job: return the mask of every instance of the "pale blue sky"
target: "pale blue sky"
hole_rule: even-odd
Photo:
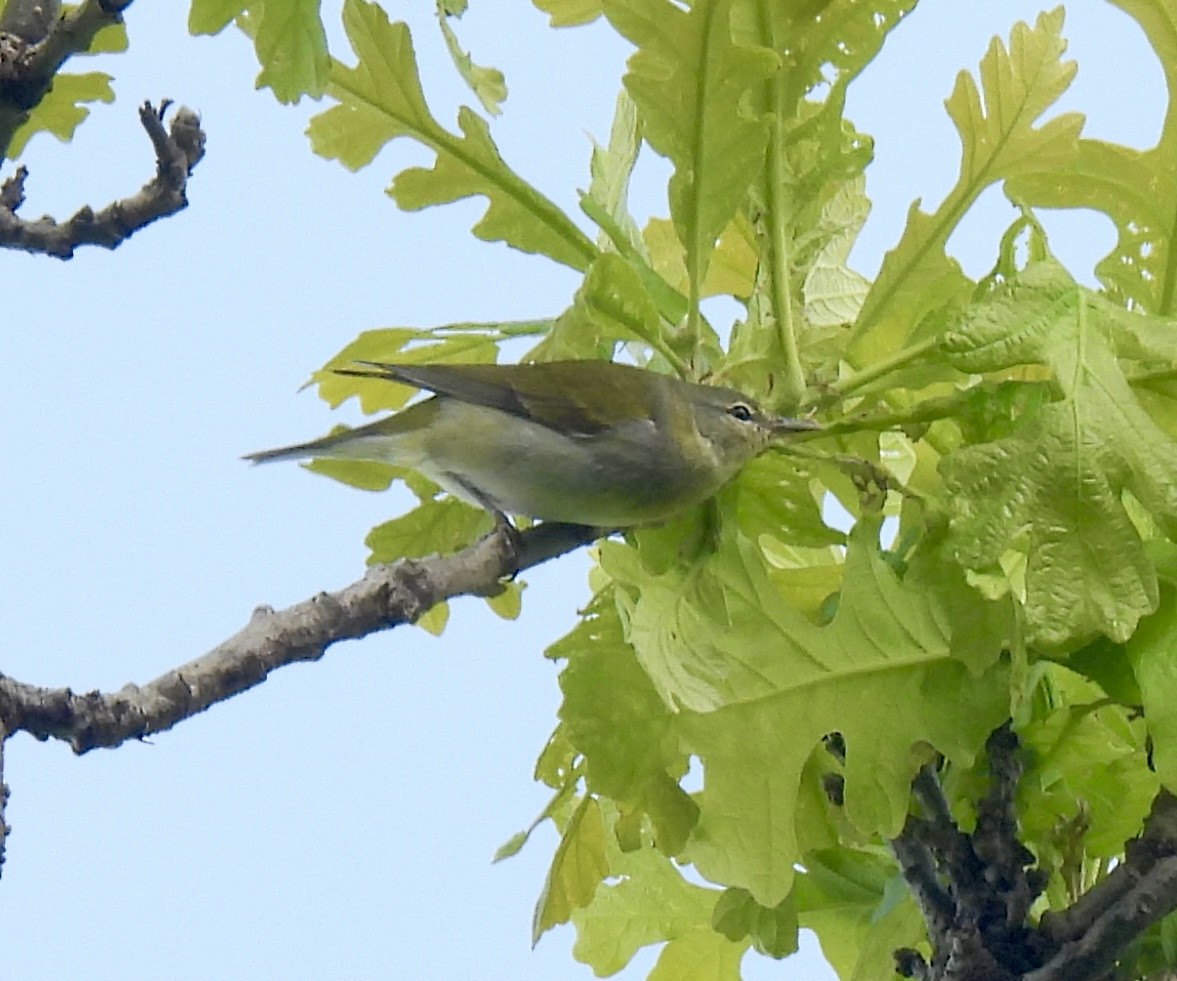
[[[291,466],[250,469],[240,453],[315,435],[356,412],[331,413],[313,394],[295,392],[310,372],[362,330],[380,326],[548,316],[565,307],[576,284],[571,272],[468,235],[483,201],[402,215],[381,192],[394,170],[430,156],[401,143],[357,176],[311,155],[302,132],[314,105],[285,109],[251,87],[257,68],[243,37],[187,38],[182,3],[141,3],[128,11],[132,51],[100,65],[116,76],[117,103],[99,108],[71,146],[41,136],[30,146],[27,214],[65,215],[84,202],[98,205],[137,189],[154,165],[134,107],[165,95],[203,112],[209,151],[190,184],[190,209],[139,234],[114,254],[90,249],[69,263],[5,253],[6,329],[0,331],[3,536],[0,670],[29,683],[108,689],[151,678],[201,653],[240,627],[256,604],[285,605],[359,577],[366,529],[406,507],[401,494],[365,495]],[[441,641],[409,628],[333,648],[321,663],[286,668],[261,687],[144,744],[74,758],[64,746],[17,738],[7,748],[11,835],[0,893],[0,962],[5,980],[318,978],[537,981],[590,978],[569,955],[573,931],[560,928],[530,950],[530,915],[556,840],[545,827],[517,859],[491,867],[494,849],[544,807],[546,792],[531,781],[531,766],[553,725],[559,690],[542,648],[569,628],[586,597],[586,558],[578,554],[530,572],[521,620],[504,624],[473,599],[458,602]],[[868,276],[897,237],[912,197],[934,206],[955,176],[959,149],[941,104],[959,67],[975,65],[991,36],[1041,9],[1030,2],[925,0],[851,92],[849,115],[878,141],[868,188],[876,206],[854,260]],[[493,130],[505,159],[575,216],[592,134],[604,140],[627,47],[601,26],[552,34],[530,5],[476,2],[458,32],[477,58],[504,68],[512,94]],[[1081,71],[1065,106],[1089,113],[1088,134],[1147,146],[1165,109],[1163,79],[1133,22],[1101,0],[1079,0],[1066,25]],[[389,5],[392,17],[411,19],[434,114],[449,126],[464,92],[454,78],[425,2]],[[1083,274],[1111,240],[1110,228],[1060,217],[1047,222],[1055,251]],[[1012,210],[993,192],[990,210],[952,243],[970,273],[985,271]],[[749,957],[747,978],[823,981],[813,953],[782,964]],[[656,165],[640,184],[639,213],[664,212]],[[647,952],[621,978],[643,978],[655,956]]]

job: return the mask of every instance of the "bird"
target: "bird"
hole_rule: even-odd
[[[498,525],[511,527],[508,515],[613,529],[660,522],[711,497],[745,465],[782,435],[821,428],[814,421],[773,416],[737,389],[689,382],[643,368],[600,360],[572,360],[521,364],[419,364],[358,361],[338,374],[400,383],[430,392],[431,396],[385,418],[310,441],[249,454],[244,459],[257,463],[291,459],[322,458],[374,461],[411,468],[460,499],[490,511]]]

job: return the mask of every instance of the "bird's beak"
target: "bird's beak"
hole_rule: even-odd
[[[777,417],[770,422],[771,429],[775,433],[787,433],[819,430],[823,427],[815,421],[808,419],[796,419],[784,417]]]

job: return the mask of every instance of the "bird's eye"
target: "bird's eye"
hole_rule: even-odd
[[[752,421],[754,414],[752,408],[748,405],[744,403],[735,403],[727,408],[727,413],[734,418],[742,422],[748,422]]]

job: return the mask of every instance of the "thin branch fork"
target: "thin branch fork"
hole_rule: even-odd
[[[170,103],[165,99],[158,108],[148,102],[139,107],[140,120],[150,139],[156,155],[156,174],[135,194],[110,204],[96,212],[87,205],[61,224],[48,216],[33,220],[22,220],[16,213],[24,201],[24,185],[29,172],[23,166],[0,187],[0,246],[67,259],[72,257],[79,246],[96,245],[112,249],[152,222],[180,211],[187,206],[186,187],[191,172],[203,156],[206,138],[196,113],[182,105],[175,112],[167,129],[162,120]]]
[[[991,788],[977,806],[977,826],[971,834],[962,833],[952,817],[933,764],[921,769],[912,786],[922,814],[911,816],[891,847],[926,923],[933,953],[930,965],[917,951],[906,949],[895,952],[897,969],[904,977],[936,981],[1107,981],[1127,946],[1147,928],[1177,908],[1177,799],[1165,790],[1158,795],[1140,837],[1126,844],[1124,861],[1066,910],[1045,913],[1037,925],[1030,921],[1030,908],[1046,884],[1043,872],[1030,867],[1034,857],[1018,840],[1014,799],[1020,772],[1016,739],[1008,723],[991,734],[986,746]]]
[[[1126,845],[1124,862],[1065,911],[1044,914],[1040,929],[1057,943],[1057,952],[1040,969],[1027,974],[1024,981],[1080,981],[1108,976],[1127,944],[1155,922],[1177,909],[1177,798],[1163,789],[1154,801],[1140,836]]]

